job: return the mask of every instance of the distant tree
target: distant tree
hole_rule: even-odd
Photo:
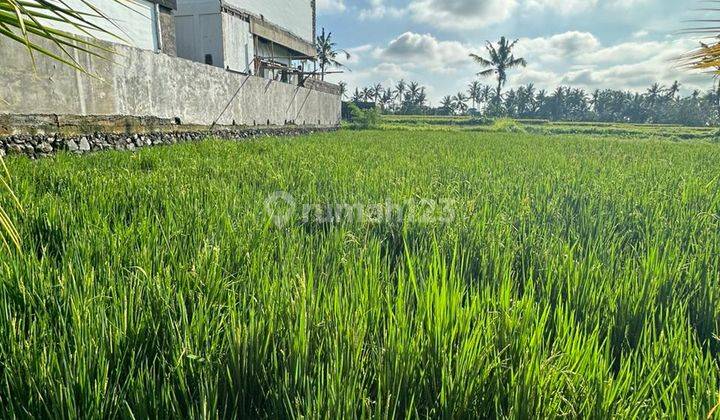
[[[374,100],[374,93],[372,87],[364,87],[361,92],[361,95],[363,99],[363,101],[368,102],[373,102]]]
[[[537,103],[535,97],[535,87],[533,83],[530,83],[524,87],[518,88],[517,100],[518,102],[518,112],[519,116],[527,118],[533,117],[537,111]]]
[[[675,100],[680,90],[681,85],[678,81],[674,81],[674,82],[667,90],[667,99],[671,100]]]
[[[330,32],[326,33],[325,28],[322,28],[321,35],[317,36],[316,43],[317,61],[320,67],[321,76],[321,80],[325,81],[325,76],[329,68],[333,67],[340,68],[347,67],[338,60],[338,55],[343,54],[345,55],[346,59],[350,59],[350,55],[347,51],[340,49],[336,49],[337,45],[332,39],[332,33]]]
[[[342,81],[338,83],[338,85],[339,89],[341,98],[346,98],[347,94],[347,83]]]
[[[452,96],[448,95],[444,97],[443,97],[440,103],[440,110],[443,115],[453,115],[455,112],[454,101]]]
[[[478,63],[488,68],[477,74],[484,77],[489,77],[494,75],[497,80],[496,98],[500,100],[502,88],[507,83],[507,74],[508,70],[522,66],[523,68],[528,64],[524,58],[516,58],[512,53],[513,48],[517,45],[518,40],[510,42],[503,36],[496,46],[489,42],[487,42],[485,47],[488,54],[488,58],[483,57],[476,54],[470,54],[470,57]]]
[[[659,101],[663,94],[666,90],[664,86],[662,86],[658,83],[654,83],[647,91],[647,96],[648,100],[653,106]]]
[[[383,111],[384,111],[388,110],[392,105],[394,101],[394,91],[390,88],[386,88],[388,89],[384,89],[381,97],[379,102]]]
[[[486,85],[484,85],[480,93],[480,98],[479,102],[484,104],[488,104],[493,96],[493,90],[490,86]]]
[[[351,100],[356,103],[362,102],[364,100],[362,92],[356,87]]]
[[[369,88],[372,95],[372,101],[376,103],[380,103],[381,100],[384,92],[384,88],[383,88],[382,84],[378,83]]]
[[[469,98],[462,92],[459,92],[452,98],[455,111],[462,115],[466,114],[468,110],[468,106],[467,102]]]
[[[411,82],[407,84],[400,109],[400,113],[405,114],[421,114],[426,112],[427,94],[426,96],[425,88],[416,82]]]
[[[401,106],[401,104],[402,104],[407,87],[407,85],[404,79],[402,79],[397,82],[395,86],[396,98]]]
[[[472,81],[468,86],[468,94],[470,99],[472,103],[472,108],[477,109],[476,104],[480,101],[483,85],[478,81]]]
[[[408,84],[406,96],[413,100],[418,96],[422,88],[419,83],[413,81]]]

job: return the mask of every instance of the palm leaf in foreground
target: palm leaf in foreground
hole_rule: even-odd
[[[106,21],[116,28],[120,34],[124,32],[113,21],[88,0],[79,0],[86,11],[75,10],[69,7],[62,0],[0,0],[0,36],[7,38],[25,45],[35,65],[35,52],[82,71],[85,71],[72,54],[73,50],[84,52],[97,57],[107,58],[113,51],[96,42],[97,37],[104,34],[122,42],[123,38],[100,26],[100,22]],[[75,35],[53,28],[53,24],[62,24],[73,28],[84,36]],[[47,40],[56,46],[59,52],[54,52],[40,44],[38,40]],[[121,5],[123,0],[117,0]]]
[[[10,250],[12,245],[19,250],[21,246],[21,242],[19,234],[16,228],[6,210],[0,205],[0,239],[7,250]],[[14,207],[21,212],[23,211],[21,204],[11,187],[11,177],[3,159],[0,156],[0,165],[3,171],[0,175],[0,187],[11,197]]]

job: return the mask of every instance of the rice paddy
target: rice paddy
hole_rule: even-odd
[[[677,141],[642,134],[612,135],[458,130],[388,129],[375,131],[345,131],[289,139],[271,138],[238,143],[218,140],[143,150],[135,154],[114,152],[31,161],[20,158],[8,160],[14,188],[26,211],[15,216],[23,251],[0,253],[0,418],[222,418],[245,417],[290,418],[550,418],[703,418],[714,412],[720,391],[720,144],[700,139]],[[326,209],[342,203],[362,210],[353,217],[326,217]],[[281,211],[267,197],[285,197]]]

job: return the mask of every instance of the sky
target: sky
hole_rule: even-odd
[[[443,96],[465,90],[470,81],[479,79],[488,84],[494,81],[476,76],[483,69],[469,58],[470,53],[483,53],[486,40],[496,42],[501,36],[519,40],[515,53],[528,61],[528,67],[510,72],[507,89],[528,83],[550,90],[560,85],[584,88],[588,90],[607,88],[643,91],[656,81],[668,85],[678,79],[685,95],[695,89],[707,90],[712,86],[712,76],[680,69],[674,58],[698,45],[698,41],[679,35],[681,30],[694,25],[687,20],[704,18],[697,9],[704,6],[697,0],[318,0],[318,27],[332,32],[335,42],[352,54],[346,64],[352,71],[330,76],[331,82],[346,81],[350,90],[379,82],[389,85],[401,79],[418,81],[427,87],[431,104],[436,105]]]

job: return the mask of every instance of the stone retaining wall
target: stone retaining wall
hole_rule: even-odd
[[[53,115],[0,115],[0,156],[11,155],[24,155],[34,159],[51,156],[58,151],[65,151],[79,154],[107,150],[117,150],[134,151],[140,148],[202,140],[211,137],[233,140],[240,140],[266,136],[295,136],[335,130],[337,127],[317,126],[260,126],[256,127],[238,126],[218,126],[214,127],[186,125],[178,124],[174,121],[148,117],[142,118],[118,116],[110,117],[61,116]]]

